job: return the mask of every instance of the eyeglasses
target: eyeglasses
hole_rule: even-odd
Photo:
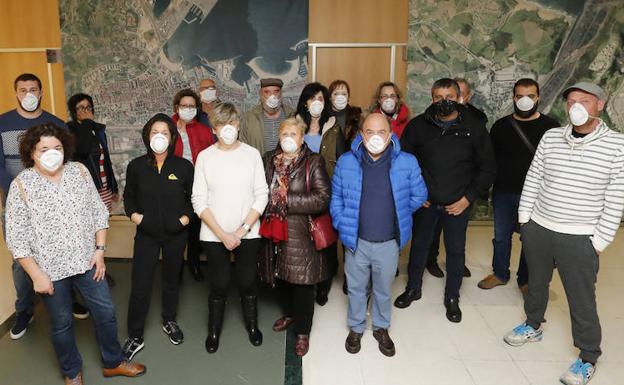
[[[80,106],[76,106],[76,110],[79,111],[83,112],[86,111],[91,112],[93,111],[93,107],[89,105],[83,106],[85,105],[78,105]]]
[[[383,100],[391,98],[392,99],[397,99],[398,96],[395,94],[388,94],[390,95],[384,94],[386,95],[380,95],[380,98]]]

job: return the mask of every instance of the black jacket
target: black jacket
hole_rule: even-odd
[[[104,156],[104,170],[106,175],[107,183],[113,194],[118,193],[118,185],[113,172],[105,131],[105,125],[86,118],[80,123],[73,121],[67,123],[69,129],[76,139],[76,147],[74,155],[74,160],[79,162],[86,166],[90,173],[98,190],[102,187],[99,164],[99,149],[101,146]]]
[[[401,138],[401,149],[416,156],[419,162],[429,193],[429,202],[446,205],[456,202],[464,195],[471,202],[487,194],[495,178],[496,172],[495,160],[489,136],[482,120],[477,120],[474,114],[467,112],[464,106],[458,105],[459,116],[455,124],[444,130],[433,118],[433,108],[429,107],[424,113],[417,116],[409,122]]]
[[[178,218],[185,215],[191,219],[193,212],[191,200],[194,171],[193,165],[188,160],[169,154],[166,159],[159,174],[155,166],[149,164],[148,156],[144,155],[134,159],[128,164],[126,176],[126,184],[124,192],[124,205],[126,213],[129,217],[134,213],[144,214],[143,218],[136,230],[154,237],[163,238],[177,234],[185,229]]]

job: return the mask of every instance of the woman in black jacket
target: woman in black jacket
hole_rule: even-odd
[[[173,155],[177,138],[177,130],[174,122],[166,114],[157,114],[148,121],[142,130],[142,137],[148,153],[135,159],[128,164],[124,194],[124,204],[126,213],[137,226],[134,248],[132,275],[132,285],[129,303],[128,320],[128,335],[123,350],[126,359],[131,360],[136,353],[144,347],[143,332],[146,317],[148,313],[154,272],[162,249],[162,310],[163,330],[168,336],[172,344],[177,345],[183,342],[183,334],[176,321],[180,276],[187,237],[186,227],[193,212],[191,198],[194,172],[193,165],[187,160]]]

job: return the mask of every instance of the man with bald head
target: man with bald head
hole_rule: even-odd
[[[214,80],[209,78],[204,78],[206,79],[202,79],[199,85],[199,93],[201,101],[201,107],[200,111],[198,115],[198,121],[208,127],[211,127],[208,115],[213,109],[220,101],[218,97],[216,84]],[[215,141],[215,143],[218,138],[213,134]]]
[[[332,194],[330,210],[334,227],[338,230],[340,238],[345,247],[345,272],[348,282],[348,325],[350,330],[344,346],[348,352],[354,354],[360,350],[360,341],[366,326],[367,287],[372,277],[372,316],[373,336],[378,341],[379,349],[385,356],[393,356],[396,350],[388,332],[391,316],[391,286],[398,263],[399,252],[410,240],[412,228],[412,214],[422,206],[427,197],[427,191],[418,162],[414,156],[401,151],[398,137],[393,134],[387,117],[379,113],[373,113],[366,118],[360,132],[352,142],[351,150],[340,157],[337,163],[332,181]]]

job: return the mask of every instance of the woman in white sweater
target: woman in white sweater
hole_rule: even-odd
[[[240,116],[235,106],[229,103],[223,103],[216,106],[210,115],[210,120],[219,142],[199,153],[196,161],[192,200],[194,210],[202,221],[200,237],[204,251],[208,258],[210,282],[208,335],[206,341],[206,348],[209,353],[214,353],[218,349],[226,298],[230,279],[230,252],[235,254],[235,273],[242,306],[243,315],[250,342],[255,346],[262,345],[262,334],[257,325],[257,259],[260,246],[259,219],[268,201],[268,188],[264,174],[264,169],[260,153],[254,148],[238,140],[239,124]]]

